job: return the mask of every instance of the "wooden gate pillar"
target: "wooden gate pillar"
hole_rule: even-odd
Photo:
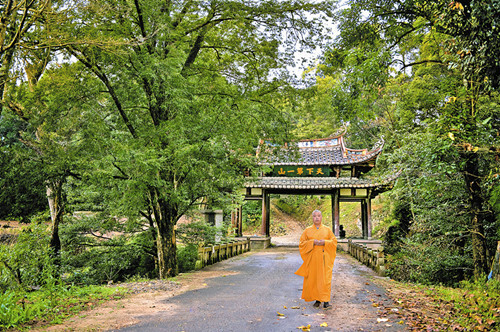
[[[238,210],[237,219],[237,236],[240,237],[242,236],[242,220],[243,220],[242,216],[242,212],[243,206],[241,205]]]
[[[270,236],[270,229],[269,225],[270,221],[269,222],[270,214],[270,199],[269,194],[265,192],[267,191],[264,189],[262,191],[262,222],[260,232],[260,234],[266,236]]]
[[[331,194],[332,206],[332,229],[336,237],[339,238],[340,227],[339,216],[339,197],[340,193],[339,189],[334,189],[332,195]]]
[[[367,198],[369,199],[366,199],[366,206],[367,206],[366,210],[367,228],[367,239],[371,239],[372,235],[372,227],[371,208],[371,198]]]
[[[361,201],[361,217],[362,235],[363,239],[367,239],[368,238],[367,225],[367,207],[366,200],[364,199],[362,200]]]
[[[270,196],[268,193],[266,196],[266,236],[269,237],[270,237],[270,200]]]
[[[237,236],[238,222],[237,216],[238,214],[238,208],[235,208],[237,209],[231,211],[231,226],[234,231],[235,229],[235,233]]]

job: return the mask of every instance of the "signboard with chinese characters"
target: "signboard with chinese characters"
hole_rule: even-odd
[[[332,146],[339,145],[339,138],[333,138],[331,139],[316,140],[302,141],[298,142],[297,144],[299,148],[314,147],[327,147]]]
[[[330,176],[331,169],[327,166],[303,166],[297,165],[299,166],[275,166],[273,170],[272,176],[297,177],[326,177]]]

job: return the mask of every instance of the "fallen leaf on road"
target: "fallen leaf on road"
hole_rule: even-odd
[[[294,306],[292,307],[290,308],[292,309],[300,309],[300,306]]]
[[[279,316],[283,316],[285,315],[279,312],[277,312],[277,315]]]
[[[286,308],[288,307],[284,306],[283,305],[284,309],[288,309]]]
[[[388,320],[388,318],[377,318],[377,322],[387,322]]]
[[[300,326],[296,328],[299,329],[303,331],[310,331],[310,326],[312,325],[308,324],[307,326]]]
[[[320,327],[328,327],[328,325],[325,321],[324,323],[320,324]]]

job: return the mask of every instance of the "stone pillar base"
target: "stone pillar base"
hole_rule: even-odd
[[[271,246],[271,237],[249,237],[250,241],[250,248],[251,250],[260,249],[265,249]]]

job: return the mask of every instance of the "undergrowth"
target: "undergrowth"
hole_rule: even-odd
[[[39,290],[30,292],[19,290],[9,290],[0,295],[0,330],[11,328],[19,330],[24,330],[35,324],[58,324],[68,317],[84,310],[90,309],[108,300],[119,299],[123,297],[127,291],[121,288],[101,286],[66,286],[62,284],[48,287],[44,287]]]
[[[462,282],[459,288],[441,287],[436,287],[428,290],[429,294],[437,299],[442,303],[449,303],[453,305],[453,309],[450,315],[444,317],[444,323],[448,323],[450,329],[458,331],[473,330],[485,331],[500,330],[500,282],[492,280],[486,283],[484,282],[476,282],[474,283],[466,281]]]
[[[474,282],[462,281],[457,287],[441,286],[433,286],[394,281],[386,282],[379,280],[388,291],[388,295],[404,309],[398,311],[405,324],[412,330],[427,331],[500,331],[500,282],[493,280],[486,282]]]

